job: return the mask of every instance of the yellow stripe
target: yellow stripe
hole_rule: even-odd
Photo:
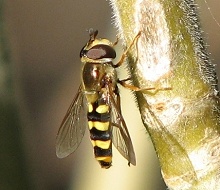
[[[88,124],[90,131],[94,126],[97,130],[102,131],[107,131],[109,128],[109,122],[105,122],[93,121],[95,122],[91,121],[88,121]]]
[[[104,141],[96,140],[96,146],[97,146],[103,149],[108,149],[110,146],[111,140]]]
[[[107,105],[100,105],[96,108],[96,112],[101,113],[99,114],[106,113],[109,111],[109,106]]]
[[[95,121],[94,120],[93,125],[97,130],[103,131],[107,131],[109,128],[109,122],[103,122]]]
[[[111,162],[112,161],[112,157],[108,156],[104,157],[97,157],[95,158],[99,161]]]
[[[92,129],[94,124],[93,123],[92,121],[88,121],[88,125],[90,130]]]
[[[95,145],[95,141],[93,140],[91,140],[91,141],[93,148]]]
[[[108,149],[110,147],[111,141],[111,140],[104,141],[98,140],[91,140],[92,145],[95,146],[96,146],[103,149]]]
[[[93,106],[90,102],[88,105],[88,112],[90,112],[90,114],[93,110]]]

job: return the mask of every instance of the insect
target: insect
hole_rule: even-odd
[[[119,83],[128,88],[132,88],[132,85],[127,84],[125,80],[119,80],[117,76],[116,68],[120,66],[124,61],[127,52],[138,38],[140,34],[136,36],[131,44],[122,56],[120,60],[117,64],[113,64],[113,61],[116,57],[116,51],[113,49],[117,42],[113,43],[106,39],[101,38],[97,38],[98,31],[89,30],[90,38],[86,45],[81,49],[80,56],[82,64],[82,82],[75,97],[68,110],[61,124],[56,141],[56,153],[59,158],[63,158],[74,152],[79,145],[84,135],[86,126],[89,128],[91,141],[94,148],[94,154],[96,159],[100,164],[102,168],[109,168],[112,164],[112,142],[124,158],[128,160],[128,164],[136,165],[135,153],[129,133],[121,112],[119,91],[117,84]]]

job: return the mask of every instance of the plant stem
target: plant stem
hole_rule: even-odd
[[[118,29],[120,38],[123,40],[124,46],[128,46],[139,31],[141,31],[141,35],[137,42],[137,46],[128,52],[128,67],[130,71],[133,84],[141,89],[152,88],[156,88],[153,90],[144,90],[140,92],[136,92],[137,101],[142,118],[144,124],[151,137],[160,162],[162,174],[167,185],[170,189],[177,190],[181,190],[188,189],[193,190],[208,189],[213,190],[220,189],[220,178],[219,174],[220,156],[220,138],[219,134],[220,120],[220,108],[216,75],[214,67],[210,61],[208,55],[201,33],[200,25],[194,0],[111,0],[111,4],[113,11],[115,24]]]

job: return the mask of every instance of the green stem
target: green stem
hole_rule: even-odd
[[[130,51],[128,55],[128,65],[134,85],[144,89],[152,87],[156,89],[136,93],[137,100],[143,122],[151,137],[160,162],[162,174],[167,185],[170,189],[179,190],[189,189],[193,190],[208,189],[215,190],[220,188],[220,178],[219,174],[220,156],[220,138],[219,134],[220,118],[219,99],[217,87],[217,80],[215,70],[208,57],[202,36],[196,8],[194,0],[111,0],[116,25],[119,31],[119,35],[123,41],[125,46],[128,46],[139,31],[143,32],[138,40],[136,48]]]

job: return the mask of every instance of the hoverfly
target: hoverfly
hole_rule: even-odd
[[[116,68],[120,66],[124,61],[127,52],[139,35],[135,37],[132,43],[124,53],[117,64],[113,64],[113,61],[116,57],[116,53],[114,47],[118,42],[112,43],[109,40],[101,38],[97,38],[98,31],[89,30],[90,38],[86,45],[81,49],[80,56],[82,64],[82,82],[75,97],[68,110],[61,124],[56,141],[56,153],[59,158],[63,158],[74,152],[79,145],[84,135],[86,126],[89,128],[91,141],[94,148],[94,154],[96,159],[100,164],[102,168],[107,168],[111,167],[112,161],[112,142],[124,158],[128,160],[128,164],[136,165],[136,159],[131,139],[125,122],[121,113],[119,90],[117,84],[119,83],[126,87],[132,86],[128,84],[123,80],[120,81],[117,77]]]

